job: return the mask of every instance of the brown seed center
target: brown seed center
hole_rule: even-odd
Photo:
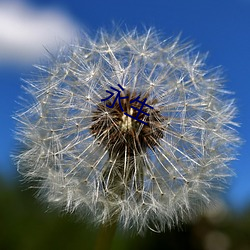
[[[139,154],[143,154],[147,148],[152,149],[160,143],[160,140],[163,136],[164,127],[163,122],[165,118],[161,114],[159,108],[155,109],[154,105],[158,103],[156,99],[147,99],[146,104],[148,105],[142,105],[142,101],[150,95],[137,95],[135,92],[126,92],[120,97],[128,96],[128,98],[120,99],[123,112],[119,104],[119,100],[117,99],[112,108],[107,107],[112,105],[115,100],[115,96],[98,104],[96,109],[93,113],[91,132],[102,146],[107,147],[111,160],[113,157],[123,158],[125,155],[125,147],[127,150],[127,154],[131,156],[135,156]],[[140,102],[133,101],[139,96]],[[149,106],[154,108],[147,107]]]

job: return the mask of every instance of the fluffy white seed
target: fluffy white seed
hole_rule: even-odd
[[[71,212],[75,211],[82,215],[91,214],[93,221],[97,223],[105,223],[116,219],[121,227],[127,229],[133,227],[140,233],[147,227],[162,232],[166,225],[170,227],[193,217],[213,202],[215,191],[221,191],[232,173],[227,164],[234,158],[236,146],[239,140],[234,128],[237,124],[233,120],[236,112],[234,102],[222,87],[222,80],[217,70],[207,70],[204,66],[204,59],[199,53],[195,53],[191,44],[181,44],[178,39],[170,39],[162,41],[154,30],[150,29],[141,35],[135,30],[126,33],[118,32],[112,35],[102,30],[94,40],[85,34],[79,43],[64,48],[47,66],[37,66],[41,75],[28,81],[25,88],[32,98],[27,106],[14,117],[18,120],[19,128],[17,134],[24,150],[16,158],[18,169],[27,179],[36,180],[38,192],[42,199],[64,210]],[[144,110],[150,115],[141,117],[148,125],[127,116],[118,107],[108,108],[101,100],[108,96],[106,89],[118,88],[118,84],[124,88],[124,95],[147,97],[147,103],[153,107]],[[125,98],[121,103],[128,108],[123,111],[135,117],[137,112]]]

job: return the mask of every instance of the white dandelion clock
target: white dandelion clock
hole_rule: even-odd
[[[156,32],[150,29],[143,35],[134,30],[130,32],[110,34],[104,31],[99,32],[96,38],[92,39],[85,35],[78,44],[72,45],[62,51],[46,66],[38,66],[41,75],[34,80],[27,81],[26,90],[32,98],[32,102],[16,115],[19,124],[18,137],[24,149],[16,158],[18,169],[23,176],[34,181],[42,199],[68,212],[78,212],[92,218],[95,223],[109,223],[116,220],[123,229],[134,228],[139,232],[147,228],[160,231],[187,220],[200,213],[214,201],[215,192],[223,189],[232,172],[228,165],[235,155],[235,147],[240,140],[234,128],[237,124],[233,121],[236,110],[228,92],[223,90],[222,81],[216,70],[206,70],[203,57],[196,53],[190,44],[183,44],[177,39],[160,40]]]

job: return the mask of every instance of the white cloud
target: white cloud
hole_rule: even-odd
[[[70,42],[76,31],[76,25],[63,13],[56,9],[44,10],[40,10],[33,7],[33,8],[21,2],[6,3],[0,3],[0,64],[8,62],[12,62],[25,63],[37,60],[46,53],[44,47],[45,47],[52,51],[62,42]]]

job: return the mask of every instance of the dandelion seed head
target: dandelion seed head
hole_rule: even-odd
[[[79,42],[66,47],[45,66],[38,65],[39,76],[26,81],[25,89],[32,98],[31,102],[15,116],[19,125],[17,132],[18,138],[24,149],[16,158],[18,170],[27,180],[36,180],[39,197],[64,211],[88,215],[95,223],[106,223],[116,219],[123,229],[135,228],[139,233],[148,228],[162,232],[166,226],[171,227],[192,218],[213,203],[216,192],[224,189],[228,179],[233,173],[228,164],[235,156],[235,149],[239,141],[234,120],[236,108],[228,92],[223,89],[222,78],[217,70],[207,70],[204,61],[205,57],[194,50],[191,44],[180,43],[179,38],[162,40],[156,30],[150,29],[141,34],[135,30],[110,34],[102,29],[94,40],[84,33]],[[120,88],[120,104],[114,95],[107,100],[108,90]]]

